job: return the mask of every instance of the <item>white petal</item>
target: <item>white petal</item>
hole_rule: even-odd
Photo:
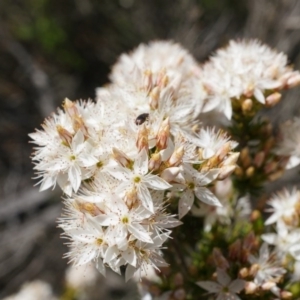
[[[179,219],[186,215],[191,208],[194,202],[194,195],[192,191],[190,190],[185,190],[187,191],[183,191],[183,192],[180,199],[178,204],[179,214]]]
[[[132,224],[128,225],[128,231],[134,235],[138,240],[148,243],[153,243],[153,242],[148,232],[140,225],[136,223],[134,224]]]
[[[262,234],[261,236],[262,240],[269,244],[275,245],[276,243],[277,238],[277,234],[273,233],[268,233],[270,234]]]
[[[203,186],[208,184],[212,182],[212,181],[216,179],[220,172],[220,170],[218,169],[212,169],[207,172],[201,172],[193,173],[194,177],[195,175],[196,177],[194,181],[197,187],[198,186]]]
[[[98,223],[103,226],[107,226],[114,225],[118,224],[119,220],[119,217],[117,215],[113,214],[101,214],[103,215],[99,215],[95,217],[94,216],[94,220]]]
[[[209,189],[202,187],[196,187],[194,190],[196,197],[203,202],[210,205],[217,206],[221,207],[222,205],[218,199],[216,197]]]
[[[147,187],[142,184],[138,186],[138,196],[141,201],[143,206],[150,211],[154,213],[153,201],[152,200],[151,195]]]
[[[256,88],[255,90],[254,88],[254,95],[255,97],[260,103],[265,104],[265,99],[264,95],[260,89]]]
[[[164,190],[172,187],[172,185],[171,185],[163,179],[156,175],[147,174],[143,179],[143,182],[149,187],[156,190]]]
[[[105,254],[105,257],[103,262],[105,263],[109,262],[115,258],[116,258],[119,253],[119,251],[116,246],[110,246],[107,250]]]
[[[238,293],[243,289],[244,289],[246,281],[245,283],[245,281],[240,279],[235,279],[237,280],[232,281],[228,287],[229,291],[233,292],[234,293]]]
[[[82,253],[81,254],[80,258],[76,264],[76,266],[84,265],[85,264],[89,262],[95,258],[97,252],[96,249],[95,250],[93,246],[89,246],[91,247],[86,247],[85,251]]]
[[[79,148],[82,148],[84,141],[84,136],[82,132],[80,131],[82,130],[78,130],[74,137],[73,136],[72,143],[72,148],[75,153],[78,153],[81,149]]]
[[[132,248],[128,248],[127,250],[122,252],[121,254],[125,261],[129,263],[131,265],[135,267],[136,267],[137,261],[136,253],[135,252]]]
[[[81,182],[81,171],[79,167],[80,166],[74,165],[69,169],[68,174],[68,178],[71,184],[74,191],[77,192],[80,186]]]
[[[125,280],[126,282],[132,278],[137,270],[136,268],[129,264],[128,266],[127,264],[125,275]]]
[[[222,287],[223,286],[219,286],[221,285],[217,283],[212,281],[200,281],[195,283],[204,289],[212,293],[217,293],[221,291]]]
[[[140,152],[136,160],[135,160],[133,168],[134,168],[134,172],[137,174],[140,174],[145,175],[148,171],[148,156],[147,151],[144,147]]]
[[[44,178],[43,179],[39,190],[42,191],[43,191],[55,185],[55,177],[51,176],[44,176]]]
[[[128,181],[130,178],[131,174],[130,170],[120,166],[112,166],[108,167],[104,170],[119,180],[124,181]]]
[[[223,270],[219,268],[217,270],[217,279],[220,284],[224,287],[228,286],[231,280],[231,279],[227,273]]]
[[[99,272],[104,276],[106,276],[106,269],[103,263],[102,258],[99,257],[96,262],[96,267]]]

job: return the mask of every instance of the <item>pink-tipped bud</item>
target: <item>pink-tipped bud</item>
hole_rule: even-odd
[[[253,162],[256,167],[259,168],[261,167],[265,159],[265,152],[261,151],[262,152],[259,152],[256,154],[254,158],[254,162]]]
[[[233,261],[235,261],[239,260],[241,254],[241,250],[242,244],[240,239],[237,239],[236,241],[232,243],[229,247],[229,251],[228,258]]]
[[[255,283],[250,281],[251,282],[246,282],[244,289],[245,289],[245,293],[248,294],[254,294],[258,288],[258,287]]]
[[[235,165],[240,155],[240,153],[238,152],[234,152],[230,154],[229,155],[220,165],[221,167],[226,166],[230,166]]]
[[[159,153],[156,153],[152,154],[148,164],[148,168],[150,171],[154,171],[158,170],[161,164],[162,158],[161,159],[161,154]]]
[[[276,170],[277,170],[278,163],[274,161],[273,161],[269,162],[269,163],[265,165],[264,170],[265,174],[269,174],[275,171]]]
[[[223,160],[224,158],[228,153],[231,149],[231,144],[232,143],[228,142],[226,143],[218,150],[216,154],[220,160]]]
[[[185,300],[186,298],[186,293],[184,289],[182,288],[175,290],[173,294],[173,299],[176,300]]]
[[[151,70],[146,70],[144,73],[144,80],[143,85],[146,91],[150,91],[151,90],[153,86],[152,79],[152,74]]]
[[[64,128],[60,125],[57,125],[56,127],[58,134],[64,145],[68,146],[71,145],[72,140],[73,136],[68,130]]]
[[[298,72],[294,72],[290,78],[288,79],[286,84],[287,88],[292,88],[296,86],[300,85],[300,73]]]
[[[286,300],[292,299],[293,295],[291,292],[287,291],[281,291],[280,293],[281,299],[285,299],[283,300],[288,299]]]
[[[63,107],[66,113],[72,118],[73,118],[73,116],[79,115],[79,113],[78,108],[77,108],[75,103],[71,101],[67,98],[64,99]]]
[[[165,169],[161,174],[161,178],[162,178],[168,182],[170,182],[174,181],[176,177],[177,177],[180,172],[180,168],[176,167],[172,167]]]
[[[235,171],[236,167],[235,165],[231,165],[229,166],[225,166],[221,168],[217,178],[219,180],[223,180],[227,178],[229,176]]]
[[[167,148],[167,145],[168,139],[170,135],[170,124],[169,117],[167,117],[161,124],[159,129],[158,131],[156,145],[158,149],[162,150]]]
[[[80,212],[87,213],[94,217],[95,216],[102,214],[103,214],[103,211],[94,203],[92,203],[84,201],[84,202],[79,200],[75,200],[74,207],[80,211]]]
[[[150,96],[150,105],[151,109],[155,110],[155,109],[159,108],[158,107],[160,92],[159,87],[155,86],[157,87],[154,87],[150,93],[149,98]]]
[[[216,267],[221,269],[226,270],[229,268],[229,263],[227,259],[225,258],[219,248],[213,248],[213,259]]]
[[[148,131],[144,122],[139,128],[138,135],[136,143],[136,147],[138,148],[139,152],[140,152],[144,147],[147,151],[149,147],[148,142]]]
[[[137,201],[138,197],[137,199],[137,192],[134,186],[133,188],[129,189],[125,194],[124,201],[127,206],[127,207],[131,209]]]
[[[256,276],[257,272],[259,271],[260,267],[258,264],[255,264],[251,265],[249,272],[249,275],[254,276]]]
[[[133,166],[133,161],[123,152],[120,150],[116,148],[112,148],[112,155],[115,160],[122,166],[127,168],[131,168],[132,164]]]
[[[86,127],[84,123],[82,118],[78,115],[74,115],[72,119],[73,128],[76,133],[80,129],[86,138],[88,136],[88,132]]]
[[[266,282],[261,285],[261,288],[266,291],[267,291],[275,287],[276,285],[276,283],[274,282],[268,281],[270,282]]]
[[[266,98],[266,106],[271,107],[275,106],[281,99],[282,95],[280,93],[276,92],[274,93],[273,93]]]
[[[182,162],[182,158],[184,154],[184,148],[185,147],[181,146],[175,150],[167,162],[168,166],[177,166]]]

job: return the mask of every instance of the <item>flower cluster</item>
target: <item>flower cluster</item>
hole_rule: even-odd
[[[299,162],[299,140],[297,135],[298,119],[283,132],[283,146],[276,145],[270,122],[256,122],[254,116],[261,107],[275,105],[280,99],[282,90],[300,84],[300,74],[287,65],[287,57],[255,41],[231,41],[227,47],[216,52],[205,65],[200,66],[190,54],[178,44],[159,41],[140,46],[129,54],[122,54],[110,73],[111,84],[97,89],[96,101],[72,101],[65,99],[63,107],[43,122],[42,129],[29,134],[36,146],[32,157],[41,191],[58,185],[63,191],[65,208],[59,223],[71,249],[65,256],[78,267],[93,262],[104,276],[107,267],[120,274],[124,270],[126,279],[143,277],[148,274],[154,274],[153,270],[167,272],[167,262],[182,264],[188,282],[193,282],[219,299],[239,299],[238,294],[246,294],[250,297],[275,295],[282,298],[291,295],[282,283],[287,270],[284,264],[291,255],[295,271],[297,266],[294,262],[300,260],[299,195],[297,191],[279,193],[269,201],[271,214],[264,225],[276,223],[277,233],[264,233],[262,217],[258,210],[252,210],[251,196],[259,193],[264,183],[282,175],[288,159]],[[176,285],[169,282],[162,285],[169,298],[183,300],[187,293],[184,277],[180,272],[173,277]],[[201,121],[208,113],[218,113],[232,120],[230,128],[207,127]],[[174,229],[178,235],[171,235],[173,228],[180,225],[182,229]],[[221,124],[213,116],[209,123]],[[212,275],[215,282],[202,277]],[[259,236],[266,242],[261,244]],[[182,252],[192,256],[187,258]],[[272,252],[269,245],[275,246]]]

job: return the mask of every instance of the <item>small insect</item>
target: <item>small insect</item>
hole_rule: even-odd
[[[149,114],[147,113],[142,113],[144,114],[140,114],[135,120],[135,124],[137,125],[141,125],[146,121],[148,120]]]

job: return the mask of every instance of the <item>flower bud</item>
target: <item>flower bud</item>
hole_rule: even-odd
[[[133,163],[133,161],[124,153],[120,150],[117,150],[119,149],[113,147],[112,150],[113,153],[112,154],[113,158],[121,165],[124,167],[129,168],[131,168]]]
[[[241,241],[242,240],[238,239],[236,241],[229,246],[229,252],[228,257],[229,259],[234,261],[239,260],[241,252],[241,245],[242,247]]]
[[[171,182],[174,181],[177,176],[180,172],[180,168],[176,167],[171,167],[166,169],[162,172],[160,177],[167,181],[167,182]]]
[[[143,87],[144,87],[146,91],[150,91],[151,90],[153,85],[152,84],[152,74],[151,70],[145,70],[144,74],[144,78]]]
[[[132,208],[137,201],[138,197],[137,199],[137,192],[135,187],[134,187],[130,189],[125,193],[124,201],[126,204],[128,208]]]
[[[231,149],[231,144],[232,143],[228,142],[226,143],[218,150],[216,154],[220,160],[221,162],[224,158],[228,153]]]
[[[281,291],[280,293],[281,299],[288,299],[286,300],[292,299],[293,294],[291,292],[287,291]]]
[[[159,87],[155,86],[157,87],[154,87],[151,91],[149,96],[150,98],[150,106],[152,110],[153,108],[153,110],[158,108],[158,104],[160,93]]]
[[[182,287],[181,289],[175,290],[173,296],[174,300],[185,300],[186,298],[186,293],[184,289]]]
[[[259,168],[261,167],[265,159],[265,152],[261,151],[257,153],[254,158],[254,162],[253,162],[256,167]]]
[[[247,147],[246,147],[242,149],[240,153],[240,158],[241,164],[242,164],[244,168],[246,168],[251,165],[251,160],[249,152],[249,148]]]
[[[246,177],[251,178],[254,174],[255,172],[255,168],[252,166],[250,166],[250,167],[246,169]]]
[[[267,282],[266,282],[261,285],[261,288],[266,291],[267,291],[275,287],[276,285],[276,283],[271,281]]]
[[[229,155],[220,165],[221,167],[224,166],[230,166],[235,165],[240,155],[240,153],[238,152],[234,152],[230,154]]]
[[[249,272],[247,268],[243,268],[239,271],[239,275],[241,278],[245,278],[249,276]]]
[[[282,95],[280,93],[276,92],[270,95],[266,98],[266,106],[271,107],[275,106],[281,99]]]
[[[258,287],[255,283],[250,281],[251,282],[246,282],[245,288],[243,289],[245,289],[245,293],[248,294],[254,294],[256,291]]]
[[[254,265],[251,265],[249,273],[249,275],[254,276],[256,275],[260,268],[261,267],[257,264],[252,264]]]
[[[158,170],[161,164],[162,159],[161,158],[161,154],[159,153],[153,153],[151,156],[151,157],[148,164],[148,168],[150,171],[154,171]]]
[[[149,147],[148,142],[148,131],[144,122],[139,128],[138,135],[136,143],[136,147],[138,148],[139,152],[140,152],[144,147],[147,151]]]
[[[299,85],[300,83],[300,76],[299,72],[293,72],[293,75],[288,79],[286,84],[287,88],[292,88]]]
[[[161,124],[161,125],[158,131],[156,145],[160,150],[168,148],[167,147],[167,142],[170,135],[170,126],[169,117],[167,117]]]
[[[78,109],[75,103],[71,101],[67,98],[64,99],[63,107],[67,115],[68,114],[72,120],[73,118],[73,117],[77,115],[78,117],[79,113]]]
[[[221,269],[225,270],[229,268],[229,263],[225,257],[223,255],[220,250],[221,249],[216,248],[213,248],[213,259],[216,267]]]
[[[102,214],[104,214],[103,213],[99,207],[94,203],[86,202],[87,201],[82,202],[78,200],[75,200],[75,207],[80,211],[84,213],[87,213],[94,217],[95,216]]]
[[[181,163],[183,155],[184,155],[184,148],[185,147],[181,146],[180,147],[176,149],[168,160],[167,162],[168,166],[177,166]]]
[[[243,113],[247,113],[247,112],[251,111],[251,110],[253,106],[253,101],[250,99],[245,99],[242,103],[242,109]]]
[[[235,165],[230,165],[232,166],[225,166],[221,168],[217,178],[217,180],[223,180],[227,178],[229,176],[235,171],[236,167]]]
[[[71,145],[72,139],[73,139],[73,135],[66,129],[64,129],[61,125],[57,125],[56,128],[60,138],[61,138],[62,141],[64,145],[68,146]]]

